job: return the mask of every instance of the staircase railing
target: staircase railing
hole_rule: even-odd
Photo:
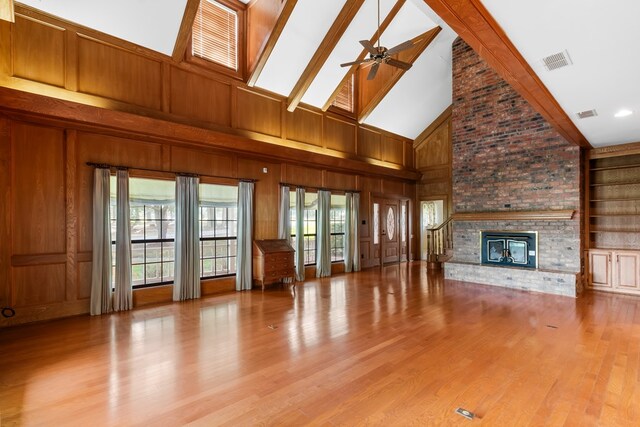
[[[437,261],[437,257],[446,253],[448,249],[453,249],[453,228],[452,217],[450,217],[437,227],[427,229],[427,259],[430,261]]]

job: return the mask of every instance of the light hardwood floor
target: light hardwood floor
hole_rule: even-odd
[[[413,263],[311,281],[299,286],[295,298],[283,287],[239,293],[97,317],[85,316],[0,330],[0,412],[3,425],[114,425],[308,425],[487,425],[491,426],[588,425],[640,425],[640,298],[620,295],[591,294],[575,299],[442,280],[442,276],[428,276],[422,263]],[[453,411],[461,406],[477,414],[477,418],[470,422]]]

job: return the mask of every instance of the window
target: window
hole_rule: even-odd
[[[213,0],[201,0],[192,29],[192,55],[217,63],[234,70],[238,70],[238,15],[236,11]]]
[[[354,112],[354,74],[352,73],[350,78],[346,81],[337,95],[332,105],[350,112]]]
[[[236,273],[237,241],[237,187],[208,184],[200,184],[200,255],[201,260],[200,271],[201,278],[210,278],[220,276],[232,275]]]
[[[316,261],[316,242],[317,206],[317,194],[313,193],[305,193],[305,203],[304,214],[302,219],[303,223],[304,237],[304,261],[305,265],[313,265]],[[295,243],[297,238],[296,234],[296,223],[295,192],[291,192],[290,196],[290,200],[292,200],[290,211],[291,229],[291,243],[295,248]]]
[[[172,283],[174,279],[175,227],[175,181],[170,181],[135,178],[130,178],[129,182],[130,202],[130,221],[132,268],[132,283],[134,288],[161,284]],[[111,212],[112,260],[113,277],[115,278],[115,261],[116,211],[116,177],[111,176],[111,196],[110,200]]]
[[[331,261],[333,262],[345,260],[344,259],[345,220],[346,212],[346,196],[342,195],[331,195],[330,224],[330,239]]]

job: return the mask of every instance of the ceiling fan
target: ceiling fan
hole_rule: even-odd
[[[375,78],[380,64],[384,63],[404,70],[410,69],[412,64],[395,59],[390,56],[410,48],[414,45],[414,40],[409,40],[399,44],[389,49],[381,45],[380,36],[380,0],[377,1],[378,25],[376,33],[377,43],[377,47],[368,40],[361,40],[360,43],[366,50],[370,54],[367,58],[341,64],[341,67],[345,67],[360,64],[366,64],[365,67],[371,66],[371,68],[367,76],[367,80],[371,80]]]

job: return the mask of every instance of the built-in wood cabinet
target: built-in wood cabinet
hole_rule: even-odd
[[[640,293],[640,251],[622,251],[591,249],[589,252],[589,283],[592,288],[620,292]]]
[[[613,151],[606,148],[591,150],[587,174],[587,205],[588,221],[586,225],[586,232],[588,239],[589,286],[595,289],[623,292],[640,293],[640,156],[636,148],[631,152],[623,150]]]

